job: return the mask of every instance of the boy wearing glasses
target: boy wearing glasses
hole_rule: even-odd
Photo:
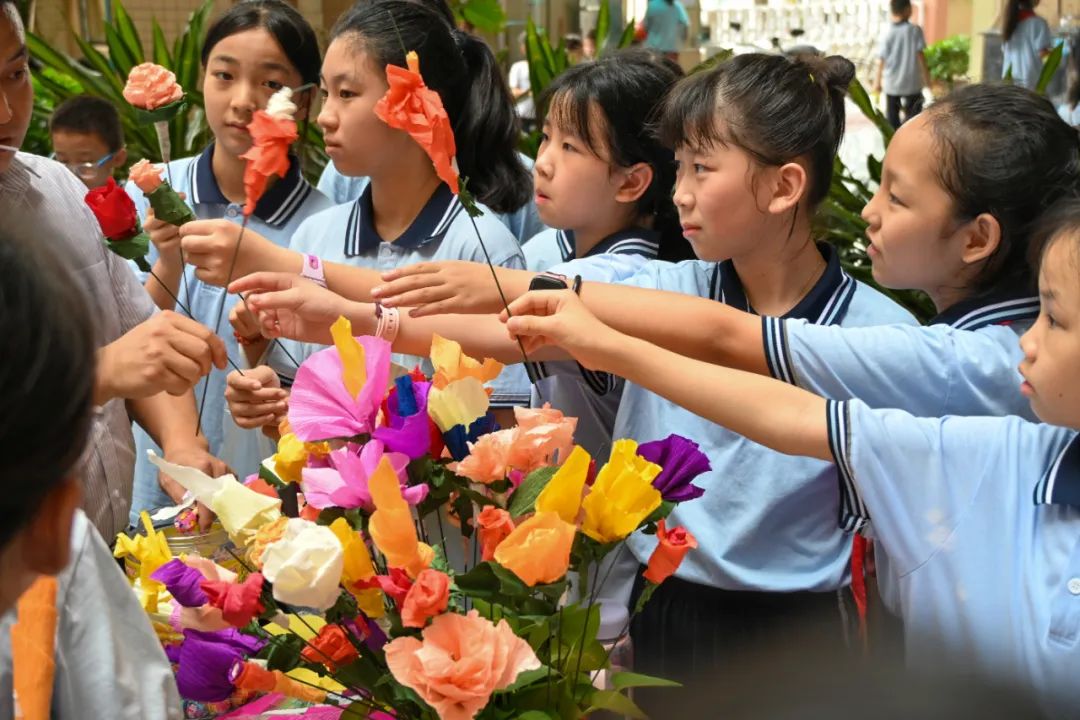
[[[112,104],[103,99],[86,95],[79,95],[68,99],[56,108],[50,121],[50,134],[56,160],[67,167],[90,189],[105,185],[114,172],[125,165],[127,157],[119,115]]]

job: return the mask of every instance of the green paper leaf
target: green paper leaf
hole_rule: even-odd
[[[144,258],[148,252],[150,243],[149,236],[141,232],[128,240],[117,241],[105,240],[109,250],[119,256],[125,259],[132,260],[139,258]]]
[[[640,720],[649,720],[644,712],[627,697],[614,690],[598,690],[590,698],[590,707],[585,711],[584,716],[599,710],[606,710]]]
[[[545,467],[534,471],[527,476],[513,495],[508,509],[511,515],[515,519],[534,511],[536,499],[549,482],[558,469],[557,467]]]
[[[186,97],[182,99],[164,106],[151,110],[147,110],[139,108],[134,108],[134,115],[136,124],[146,127],[151,126],[159,122],[169,122],[176,118],[186,106],[187,102]]]
[[[611,675],[610,680],[615,690],[623,690],[628,688],[645,687],[681,687],[680,683],[673,681],[648,675],[630,672],[619,672]]]
[[[260,463],[258,477],[265,481],[273,487],[278,490],[285,488],[287,484],[279,478],[277,474],[265,465],[265,463]]]
[[[194,221],[196,217],[192,210],[167,182],[163,182],[156,190],[146,196],[152,206],[156,218],[178,227],[188,222]]]
[[[552,670],[544,665],[539,668],[526,671],[520,673],[512,684],[500,690],[497,690],[495,694],[511,694],[538,682],[546,682],[549,674]]]

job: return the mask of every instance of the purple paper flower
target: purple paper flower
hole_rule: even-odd
[[[200,583],[204,580],[204,576],[197,570],[188,566],[179,559],[174,559],[161,566],[151,574],[151,578],[162,583],[177,602],[184,607],[193,608],[201,607],[210,601],[201,588]]]
[[[264,641],[231,629],[215,632],[206,632],[189,629],[184,631],[184,640],[180,648],[178,668],[176,674],[177,686],[182,697],[201,702],[218,702],[226,699],[234,692],[234,686],[229,677],[230,670],[235,662],[255,654],[265,645]]]
[[[704,494],[704,489],[692,484],[693,480],[703,473],[712,470],[708,458],[699,448],[698,444],[684,437],[673,434],[662,440],[641,444],[638,449],[638,455],[660,466],[662,470],[652,483],[665,501],[682,502],[697,498]]]
[[[429,453],[431,444],[430,422],[427,412],[427,399],[431,386],[430,382],[413,382],[409,376],[401,376],[395,382],[397,387],[389,393],[386,405],[387,409],[386,425],[375,430],[372,437],[383,442],[388,451],[403,453],[411,459],[417,459]]]

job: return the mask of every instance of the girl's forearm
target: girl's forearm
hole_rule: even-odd
[[[616,334],[616,340],[603,350],[603,369],[649,390],[707,419],[761,444],[783,453],[831,460],[824,399],[799,388],[765,377],[706,363],[679,355],[637,338]]]

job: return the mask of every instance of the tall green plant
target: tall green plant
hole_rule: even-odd
[[[123,97],[122,93],[128,74],[133,67],[149,60],[173,71],[187,94],[188,109],[169,123],[173,157],[182,157],[200,152],[212,138],[206,121],[203,95],[198,91],[201,66],[200,54],[206,24],[213,6],[213,0],[205,0],[189,17],[185,29],[170,46],[160,25],[153,20],[149,55],[130,16],[119,0],[113,0],[113,18],[104,27],[107,53],[102,52],[73,33],[83,59],[76,59],[55,49],[44,39],[32,32],[27,32],[27,45],[38,66],[34,76],[35,102],[33,126],[24,147],[30,152],[49,154],[47,120],[56,105],[75,95],[88,94],[106,99],[117,108],[132,162],[143,157],[158,163],[162,160],[154,128],[137,124],[133,107]],[[314,122],[302,125],[305,173],[316,178],[326,163],[320,133]]]
[[[967,75],[970,64],[970,37],[966,35],[955,35],[931,44],[924,50],[929,71],[932,79],[943,83],[951,90],[956,80]]]

